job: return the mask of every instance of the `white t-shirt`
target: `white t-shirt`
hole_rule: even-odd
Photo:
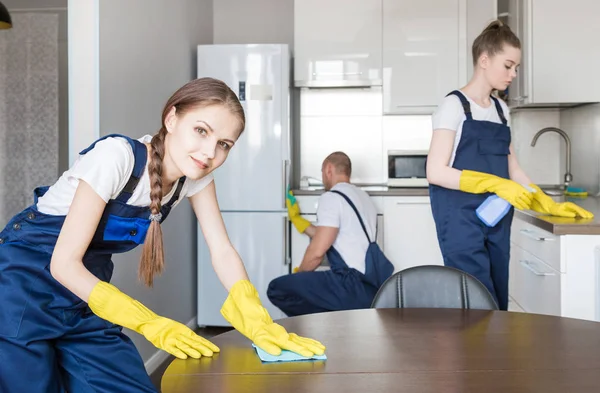
[[[369,243],[353,209],[342,196],[331,192],[323,193],[318,201],[317,218],[316,226],[335,227],[340,229],[333,245],[348,266],[357,270],[361,273],[365,273],[365,258]],[[374,242],[376,237],[377,213],[376,209],[368,194],[359,188],[348,183],[338,183],[332,189],[343,193],[354,203],[364,223],[370,239]]]
[[[432,119],[433,130],[443,129],[456,131],[453,149],[449,165],[452,166],[454,161],[457,148],[461,138],[463,122],[466,120],[463,107],[459,98],[454,95],[450,95],[445,97],[434,113]],[[472,100],[463,93],[469,102],[473,120],[488,121],[498,123],[502,123],[493,100],[490,98],[491,102],[490,106],[486,108],[479,105]],[[510,117],[509,110],[504,100],[498,99],[502,108],[505,117],[507,121],[507,125],[510,125]]]
[[[57,181],[38,201],[37,207],[40,212],[53,215],[66,215],[73,200],[80,179],[88,183],[101,198],[106,202],[117,197],[125,186],[134,168],[134,155],[133,150],[125,138],[117,137],[109,137],[97,143],[94,148],[78,158],[71,168],[63,173]],[[135,206],[150,206],[150,181],[147,164],[143,174],[127,204]],[[209,175],[199,180],[194,181],[186,178],[180,194],[180,201],[184,196],[189,197],[200,191],[213,180],[213,175]],[[162,204],[167,203],[175,193],[176,187],[172,187],[168,195],[163,196]],[[150,143],[152,136],[146,135],[138,140],[143,143]]]

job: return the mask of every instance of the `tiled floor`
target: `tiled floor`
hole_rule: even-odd
[[[169,358],[158,367],[150,376],[153,383],[160,393],[160,386],[162,377],[166,369],[171,362],[175,359],[173,356],[169,356]],[[231,330],[231,328],[221,327],[208,327],[206,328],[200,328],[196,330],[197,334],[205,338],[209,338]]]

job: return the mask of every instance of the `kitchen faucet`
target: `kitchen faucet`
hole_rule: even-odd
[[[558,128],[554,127],[547,127],[538,131],[533,138],[531,144],[532,148],[536,143],[538,138],[543,134],[547,132],[555,132],[562,136],[565,141],[566,145],[566,172],[564,176],[565,189],[572,182],[573,178],[571,171],[571,142],[569,137],[566,132]]]

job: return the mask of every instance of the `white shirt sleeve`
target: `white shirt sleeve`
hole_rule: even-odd
[[[334,227],[339,229],[341,218],[341,206],[340,202],[341,198],[340,196],[330,192],[324,192],[319,199],[317,211],[317,221],[316,226]]]
[[[214,178],[212,173],[198,180],[190,182],[189,187],[187,191],[187,197],[190,197],[204,189],[206,186],[212,182]]]
[[[453,95],[445,97],[441,104],[437,108],[432,117],[433,130],[442,129],[457,131],[461,123],[464,119],[464,110],[459,98]]]
[[[125,186],[133,170],[134,164],[134,159],[133,152],[128,142],[122,138],[115,137],[111,137],[98,142],[95,147],[84,155],[79,157],[71,170],[70,179],[83,180],[106,202],[116,197]]]

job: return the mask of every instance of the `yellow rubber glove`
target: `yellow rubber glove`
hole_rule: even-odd
[[[226,300],[221,309],[221,314],[230,324],[242,334],[251,340],[254,344],[270,354],[276,356],[280,354],[282,349],[292,351],[309,358],[314,355],[322,355],[325,351],[325,347],[318,341],[299,336],[293,333],[289,333],[280,325],[273,322],[267,311],[262,305],[255,287],[247,280],[239,280],[232,287]]]
[[[296,199],[293,194],[289,188],[286,195],[286,204],[288,211],[288,217],[299,233],[303,233],[311,224],[308,220],[304,219],[300,214],[299,206],[298,205]]]
[[[292,272],[293,274],[298,273],[299,269],[299,267],[295,267]]]
[[[108,283],[100,281],[92,290],[88,300],[89,307],[98,316],[113,323],[126,327],[143,335],[157,347],[181,359],[185,359],[189,356],[193,358],[199,358],[203,356],[209,357],[220,350],[216,345],[197,335],[185,325],[170,319],[159,316],[137,301],[123,293],[116,287]]]
[[[516,182],[493,175],[485,173],[467,170],[463,170],[460,178],[460,182],[459,186],[461,191],[477,194],[488,192],[494,193],[508,202],[516,208],[523,210],[530,208],[533,198],[532,193],[524,187]]]
[[[586,210],[571,202],[556,203],[552,198],[547,195],[535,184],[531,184],[529,185],[537,191],[533,195],[533,201],[531,205],[531,209],[537,212],[554,216],[563,217],[574,218],[578,216],[582,218],[593,218],[594,214]]]

